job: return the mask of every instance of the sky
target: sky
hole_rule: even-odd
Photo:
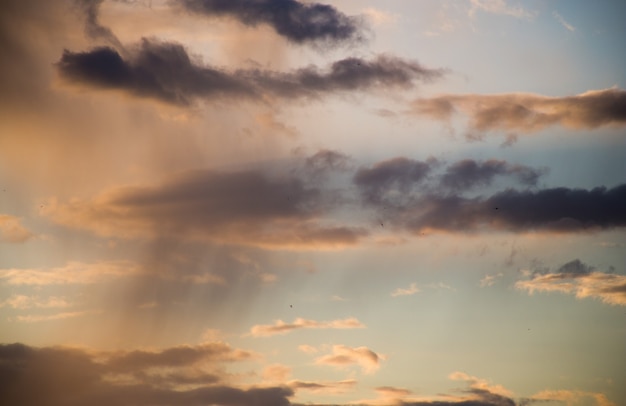
[[[621,1],[541,0],[335,0],[4,0],[0,10],[0,403],[30,406],[370,405],[409,406],[616,406],[626,404],[626,52],[626,3]]]

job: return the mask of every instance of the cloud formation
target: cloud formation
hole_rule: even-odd
[[[212,100],[217,98],[252,99],[260,100],[262,96],[285,98],[315,98],[325,94],[347,91],[362,91],[378,88],[390,88],[411,87],[418,81],[431,81],[444,75],[444,70],[426,68],[416,62],[382,54],[371,60],[349,57],[335,62],[325,71],[313,66],[286,73],[256,69],[240,70],[227,70],[205,65],[189,55],[185,47],[177,43],[167,42],[144,38],[137,46],[128,49],[129,56],[125,57],[111,47],[100,47],[82,53],[65,50],[60,60],[56,65],[60,76],[68,82],[104,89],[119,90],[138,97],[150,98],[177,105],[186,106],[198,99]]]
[[[281,334],[285,334],[298,329],[348,329],[365,328],[365,325],[361,323],[358,319],[354,318],[339,319],[330,321],[319,321],[297,318],[291,323],[286,323],[281,320],[277,320],[273,325],[255,325],[250,330],[250,335],[257,337],[263,337]]]
[[[589,298],[598,299],[605,303],[613,305],[626,306],[626,275],[601,272],[583,263],[578,258],[565,264],[554,272],[526,272],[528,279],[515,282],[515,288],[526,291],[531,295],[535,292],[558,292],[575,295],[578,299]]]
[[[332,366],[338,368],[343,368],[355,365],[359,365],[364,373],[373,373],[378,369],[383,358],[378,354],[366,347],[355,347],[355,348],[343,345],[334,345],[332,348],[332,353],[318,357],[315,362],[315,364]]]
[[[293,390],[285,386],[240,388],[219,382],[217,376],[188,368],[202,359],[214,367],[218,365],[213,356],[222,357],[233,350],[223,344],[215,343],[197,347],[179,347],[152,353],[146,357],[146,353],[92,353],[82,350],[57,347],[34,348],[21,344],[0,345],[0,394],[2,403],[27,406],[82,405],[104,406],[113,404],[142,406],[167,405],[196,406],[207,404],[261,406],[270,405],[285,406],[290,404],[288,398],[293,395]]]
[[[614,88],[595,90],[572,96],[560,97],[551,97],[526,93],[516,93],[485,95],[472,94],[462,95],[446,95],[415,100],[412,105],[412,113],[448,122],[458,113],[462,113],[468,117],[470,136],[477,137],[476,133],[495,131],[533,133],[554,125],[559,125],[573,129],[594,129],[605,126],[626,126],[626,90]]]
[[[461,191],[470,189],[479,186],[489,186],[497,176],[506,176],[515,178],[520,184],[528,186],[536,186],[539,178],[545,173],[545,170],[539,170],[523,165],[514,165],[505,161],[492,159],[484,161],[478,161],[470,159],[466,159],[457,162],[449,166],[441,178],[441,184],[446,187],[455,191]]]
[[[410,202],[403,201],[392,210],[387,210],[388,220],[395,226],[417,233],[424,231],[472,232],[483,230],[500,230],[517,232],[530,231],[565,232],[582,232],[618,228],[626,226],[626,214],[622,208],[626,203],[626,185],[620,185],[610,189],[600,187],[589,190],[582,189],[556,188],[542,189],[537,191],[508,189],[488,197],[467,198],[460,195],[430,194],[413,198]]]
[[[23,243],[34,237],[33,233],[27,229],[21,224],[20,219],[10,215],[0,214],[0,243]]]
[[[103,236],[130,238],[154,238],[161,235],[178,235],[191,239],[268,247],[331,248],[354,244],[366,233],[362,229],[335,224],[329,221],[322,223],[320,218],[332,205],[332,198],[324,194],[320,189],[306,186],[303,181],[292,177],[270,177],[258,171],[222,172],[201,170],[182,173],[154,186],[121,187],[108,191],[89,201],[74,201],[64,204],[50,204],[45,213],[53,220],[66,226],[89,229]]]
[[[41,269],[0,269],[0,282],[10,285],[28,285],[33,286],[78,284],[81,285],[98,283],[110,278],[116,278],[133,275],[139,273],[139,268],[136,264],[126,261],[111,261],[89,264],[80,262],[72,261],[61,267],[57,267]]]
[[[234,19],[248,26],[253,27],[262,24],[270,26],[279,34],[291,42],[299,44],[311,42],[321,42],[334,45],[344,42],[350,43],[363,40],[363,24],[361,18],[346,15],[330,5],[313,2],[302,2],[294,0],[183,0],[171,1],[189,12],[210,17],[224,17]]]
[[[410,288],[398,288],[391,293],[391,296],[394,297],[412,295],[421,291],[418,289],[416,283],[411,283],[409,287]]]

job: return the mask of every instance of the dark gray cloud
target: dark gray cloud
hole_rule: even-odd
[[[313,246],[354,244],[365,234],[363,230],[326,222],[323,226],[318,220],[335,206],[335,197],[318,188],[306,186],[303,181],[293,177],[271,177],[258,171],[250,170],[237,172],[192,171],[181,174],[155,186],[124,187],[111,190],[89,201],[76,201],[50,208],[49,215],[58,222],[71,226],[90,229],[102,235],[135,238],[152,238],[183,233],[187,238],[259,246]]]
[[[516,93],[493,95],[446,95],[433,98],[417,99],[413,104],[413,112],[418,115],[424,115],[438,120],[447,121],[460,112],[469,117],[470,136],[480,138],[475,132],[498,131],[532,133],[553,125],[559,125],[575,129],[593,129],[603,126],[626,126],[626,90],[614,88],[600,90],[590,91],[573,96],[559,97],[550,97],[534,94]]]
[[[435,161],[427,162],[414,160],[403,157],[398,157],[388,160],[379,162],[368,168],[362,168],[358,170],[354,176],[353,181],[358,187],[365,202],[371,204],[380,204],[384,202],[401,204],[409,192],[418,184],[424,180],[431,170]]]
[[[521,165],[513,165],[505,161],[499,160],[476,161],[471,159],[467,159],[455,163],[449,166],[441,179],[442,185],[456,191],[460,191],[470,189],[476,186],[489,186],[497,176],[509,176],[514,178],[524,185],[531,186],[536,186],[539,178],[545,173],[545,170],[539,170],[529,167]]]
[[[293,395],[292,389],[282,386],[244,389],[222,384],[213,384],[205,381],[191,388],[168,388],[168,386],[176,386],[175,382],[153,386],[154,375],[133,374],[135,382],[106,379],[117,374],[117,370],[97,360],[102,354],[96,356],[80,350],[53,347],[41,348],[30,347],[22,344],[0,345],[0,403],[9,405],[36,406],[81,406],[85,405],[100,406],[118,405],[127,406],[175,406],[199,406],[209,404],[218,404],[228,406],[242,406],[289,405],[289,397]],[[172,377],[179,379],[176,374],[166,374],[162,378]],[[145,365],[136,365],[135,370],[140,372]]]
[[[201,66],[192,60],[182,45],[155,41],[144,39],[132,54],[129,60],[125,60],[116,50],[108,47],[100,47],[87,52],[71,52],[66,50],[57,65],[60,74],[66,80],[102,88],[123,90],[136,96],[153,98],[173,104],[188,105],[195,98],[214,98],[226,96],[237,97],[252,97],[255,93],[248,83],[220,70]]]
[[[232,18],[248,26],[269,25],[280,35],[294,43],[317,42],[321,41],[326,44],[337,44],[343,42],[352,43],[363,39],[363,24],[361,18],[346,15],[330,5],[313,2],[302,2],[294,0],[171,0],[172,4],[181,6],[189,12],[207,16]]]
[[[65,51],[56,66],[61,76],[67,81],[105,89],[117,89],[139,97],[147,97],[178,105],[188,105],[195,99],[210,99],[222,97],[241,98],[279,97],[284,98],[314,98],[326,93],[369,90],[375,88],[410,87],[417,81],[428,81],[442,76],[444,71],[425,68],[416,62],[383,55],[370,60],[347,58],[333,63],[328,69],[323,71],[313,66],[286,73],[267,71],[256,69],[228,71],[207,66],[192,58],[181,44],[144,39],[139,45],[128,50],[129,56],[125,58],[112,48],[102,47],[83,52]]]
[[[623,209],[626,204],[626,185],[620,185],[610,189],[600,187],[589,190],[582,189],[554,188],[535,191],[521,191],[509,189],[486,198],[468,198],[457,195],[436,195],[432,194],[415,198],[408,203],[403,202],[387,214],[394,225],[417,233],[426,230],[435,230],[461,232],[472,232],[486,229],[520,231],[578,232],[615,228],[626,226],[626,213]],[[365,199],[370,204],[372,199]]]

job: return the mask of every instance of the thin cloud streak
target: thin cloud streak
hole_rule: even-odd
[[[317,321],[300,318],[296,318],[293,322],[287,323],[281,320],[277,320],[273,325],[256,325],[251,328],[249,334],[254,337],[266,337],[276,335],[286,334],[295,330],[304,329],[359,329],[367,327],[357,319],[353,318],[340,319],[329,321]]]

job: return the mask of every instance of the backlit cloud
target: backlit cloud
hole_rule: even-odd
[[[321,321],[309,320],[301,318],[297,318],[292,323],[287,323],[281,320],[277,320],[273,325],[255,325],[250,330],[250,335],[257,337],[263,337],[281,334],[285,334],[298,329],[350,329],[365,328],[365,325],[361,323],[358,319],[354,318],[339,319],[330,321]]]
[[[557,292],[575,295],[578,299],[589,298],[594,298],[608,304],[626,306],[626,275],[602,272],[583,263],[578,259],[565,264],[556,271],[551,273],[525,272],[530,278],[516,282],[515,288],[526,291],[531,295],[536,292]]]

